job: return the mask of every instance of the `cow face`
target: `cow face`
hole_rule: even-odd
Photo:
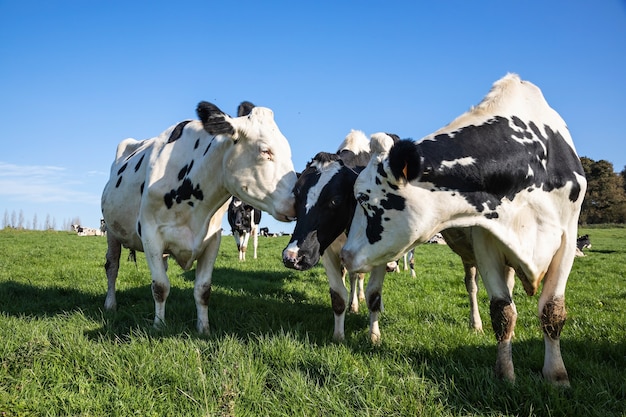
[[[331,154],[323,152],[316,155],[299,178],[294,188],[296,203],[297,222],[291,240],[283,252],[283,261],[285,266],[298,270],[306,270],[316,265],[327,247],[342,233],[348,228],[356,203],[352,194],[352,189],[357,176],[356,171],[346,167],[337,154]]]
[[[416,214],[415,210],[420,207],[407,207],[415,198],[411,195],[416,187],[412,187],[407,178],[416,179],[421,159],[418,153],[402,152],[404,158],[412,159],[411,167],[390,167],[389,152],[394,144],[393,138],[386,133],[372,135],[371,146],[373,154],[367,166],[359,175],[354,186],[354,194],[358,203],[353,218],[348,239],[342,251],[342,259],[350,271],[368,272],[372,266],[385,264],[389,259],[397,259],[408,250],[419,234],[428,234],[410,220],[420,216],[423,223],[427,223],[428,213]],[[399,170],[399,175],[394,172]],[[411,211],[411,216],[406,215]]]
[[[222,114],[224,127],[219,125],[220,133],[229,135],[233,141],[233,146],[224,154],[224,168],[230,174],[225,179],[225,185],[230,193],[263,211],[267,212],[280,221],[290,221],[295,215],[293,195],[291,191],[297,179],[291,158],[291,150],[287,140],[280,131],[274,120],[272,110],[261,107],[254,107],[248,115],[235,118]],[[209,112],[208,116],[204,115],[199,106],[199,115],[209,134],[215,129],[205,119],[214,117]]]

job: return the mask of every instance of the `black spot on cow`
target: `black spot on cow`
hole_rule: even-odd
[[[370,214],[369,216],[366,210],[367,223],[366,230],[366,236],[370,244],[374,243],[381,240],[383,230],[384,230],[382,223],[385,210],[381,208],[377,207],[369,206]]]
[[[497,219],[499,216],[500,215],[496,212],[489,212],[491,213],[486,213],[484,214],[485,218],[490,219]]]
[[[212,143],[212,140],[208,145],[203,154],[203,156],[207,154],[207,153],[211,147]]]
[[[191,199],[192,197],[198,200],[203,200],[204,196],[199,183],[194,186],[189,178],[185,178],[177,189],[173,189],[169,192],[164,195],[164,201],[168,209],[172,207],[174,202],[179,204],[183,202]]]
[[[120,176],[117,181],[115,186],[117,189],[120,185],[122,181],[123,176]]]
[[[194,146],[194,150],[198,148],[198,146],[199,148],[200,138],[198,138],[195,143]]]
[[[492,212],[501,204],[504,199],[513,200],[520,191],[533,188],[541,188],[547,192],[564,187],[569,183],[574,184],[569,198],[573,201],[578,200],[581,190],[575,174],[584,175],[579,159],[560,133],[547,126],[543,127],[545,134],[532,122],[527,123],[518,118],[509,118],[497,116],[480,125],[472,125],[466,126],[450,134],[439,134],[434,139],[416,143],[404,140],[395,145],[390,152],[390,168],[397,177],[407,161],[408,148],[413,147],[415,155],[409,158],[409,167],[419,167],[421,172],[425,173],[422,179],[434,184],[435,189],[455,190],[480,212],[484,211],[486,205]],[[463,158],[471,158],[474,162],[470,164],[452,164],[447,166],[442,163],[458,160]],[[403,145],[402,149],[393,149]],[[523,137],[524,141],[516,140]]]
[[[143,195],[143,193],[145,185],[145,181],[143,182],[142,183],[140,187],[140,195]]]
[[[387,194],[386,198],[381,200],[381,206],[386,210],[392,210],[403,211],[405,208],[405,203],[406,199],[403,197],[395,194]]]
[[[145,155],[146,154],[143,154],[140,159],[137,163],[134,168],[134,170],[136,173],[139,169],[144,159]]]
[[[179,172],[178,175],[178,180],[181,181],[182,181],[185,176],[186,176],[188,167],[186,164]]]
[[[128,163],[126,163],[118,170],[117,175],[119,176],[121,174],[126,170]]]
[[[172,143],[179,139],[182,136],[184,128],[187,124],[191,122],[191,120],[189,120],[178,123],[171,133],[167,143]]]
[[[140,238],[142,236],[142,232],[141,225],[140,221],[138,221],[137,226],[137,231]]]

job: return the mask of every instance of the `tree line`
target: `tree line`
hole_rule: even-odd
[[[588,184],[587,192],[582,207],[579,224],[585,225],[594,224],[626,224],[626,165],[620,173],[616,173],[612,163],[605,160],[595,161],[587,157],[582,157],[581,160]],[[25,220],[22,209],[17,214],[14,210],[11,214],[5,209],[2,227],[7,228],[41,230],[56,230],[56,220],[47,215],[41,224],[36,214],[31,221]],[[64,221],[62,230],[71,230],[71,224],[81,224],[80,219],[76,217]]]
[[[43,221],[39,221],[37,214],[34,214],[32,220],[26,219],[22,209],[17,212],[14,210],[9,214],[9,210],[5,210],[2,223],[2,227],[5,228],[39,230],[56,230],[57,226],[56,219],[47,214]],[[62,230],[71,231],[71,224],[80,224],[80,218],[75,217],[73,218],[64,220]]]

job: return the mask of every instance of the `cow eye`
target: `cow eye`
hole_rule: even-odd
[[[342,200],[341,196],[337,196],[333,198],[332,198],[329,203],[329,206],[332,208],[339,206],[341,204]]]
[[[272,152],[270,148],[265,145],[261,145],[259,148],[259,154],[262,159],[268,160],[270,161],[274,159],[273,153]]]
[[[367,195],[363,193],[359,193],[356,197],[358,203],[361,205],[365,204],[369,199],[369,198]]]

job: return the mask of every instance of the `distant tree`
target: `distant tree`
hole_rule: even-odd
[[[32,224],[32,228],[33,230],[37,230],[38,226],[38,222],[37,215],[36,212],[33,217]]]
[[[614,172],[613,165],[609,162],[605,160],[595,161],[586,157],[582,157],[581,160],[588,184],[587,191],[583,204],[579,223],[586,224],[611,223],[622,223],[626,222],[626,193],[624,190],[622,177]]]
[[[45,219],[44,226],[44,230],[50,230],[52,228],[50,216],[51,215],[47,214]]]
[[[5,229],[9,227],[10,227],[10,221],[9,214],[7,209],[5,209],[3,220],[3,228]]]
[[[25,225],[24,226],[25,220],[23,210],[20,209],[18,216],[18,220],[17,227],[19,229],[24,229]]]
[[[16,228],[17,224],[17,215],[14,209],[11,214],[11,226],[12,228]]]
[[[622,181],[622,186],[624,190],[625,194],[626,192],[626,165],[623,170],[622,170],[620,174]]]

